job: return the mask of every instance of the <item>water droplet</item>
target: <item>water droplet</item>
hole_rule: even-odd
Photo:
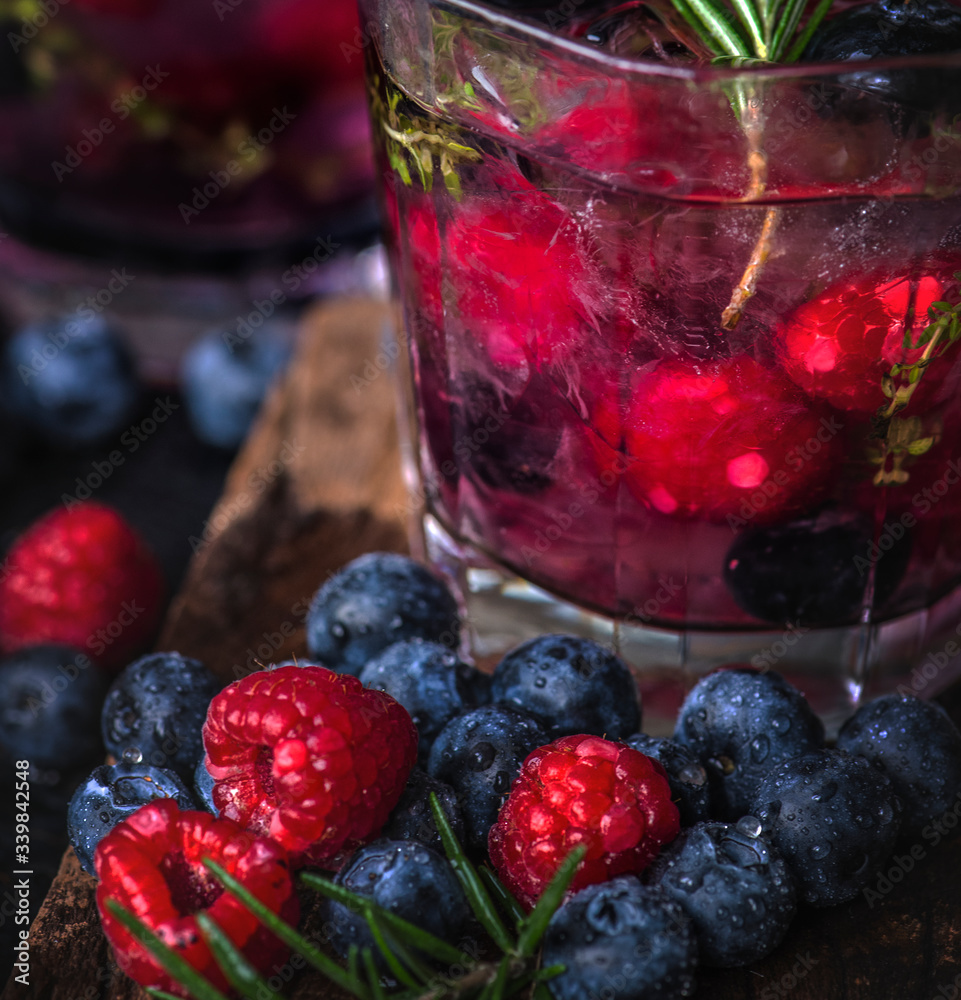
[[[500,794],[504,794],[510,790],[511,781],[509,773],[503,770],[499,770],[496,775],[493,784],[494,791]]]
[[[838,786],[836,782],[829,780],[813,793],[811,797],[813,801],[822,803],[830,800],[838,792]]]
[[[704,768],[700,764],[692,763],[684,766],[677,774],[677,781],[697,787],[703,786],[707,780],[707,776]]]
[[[818,843],[811,846],[810,851],[811,856],[816,860],[821,860],[825,858],[831,853],[832,847],[828,841],[823,843]]]
[[[875,818],[869,814],[864,813],[860,813],[855,816],[855,821],[857,825],[865,829],[869,829],[875,826]]]
[[[543,676],[538,675],[534,679],[534,686],[537,688],[542,689],[546,687],[547,683],[547,679]]]
[[[767,736],[762,734],[754,738],[751,742],[751,752],[753,760],[758,763],[762,762],[767,758],[770,748],[770,742]]]
[[[342,639],[347,635],[347,631],[344,625],[338,621],[332,624],[330,631],[332,635],[337,639]]]
[[[762,829],[761,821],[757,817],[750,815],[744,815],[737,821],[736,826],[737,830],[744,835],[753,839],[757,838],[761,835]]]
[[[123,751],[121,759],[123,763],[132,765],[141,763],[143,760],[143,754],[139,747],[128,747]]]
[[[99,814],[99,818],[102,823],[106,824],[110,823],[110,814],[106,811],[101,811]]]
[[[892,821],[894,817],[894,813],[892,808],[888,802],[882,802],[879,808],[878,813],[881,825],[886,825]]]
[[[388,627],[395,630],[401,628],[403,624],[403,619],[399,614],[395,614],[392,618],[389,623]]]
[[[735,694],[730,700],[730,704],[736,707],[740,707],[743,703],[743,696],[739,694]]]
[[[786,733],[791,727],[791,721],[787,716],[777,715],[770,722],[771,728],[776,732],[780,734]]]

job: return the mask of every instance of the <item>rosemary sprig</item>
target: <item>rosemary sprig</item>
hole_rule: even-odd
[[[539,967],[540,944],[550,920],[566,894],[585,852],[580,846],[569,855],[530,913],[526,914],[491,871],[479,872],[466,856],[433,794],[431,805],[447,854],[474,912],[500,954],[483,962],[359,895],[315,873],[302,872],[299,879],[305,885],[363,915],[387,970],[396,986],[388,986],[372,948],[351,948],[345,969],[270,910],[218,864],[205,858],[204,865],[260,922],[333,983],[360,1000],[506,1000],[528,990],[533,1000],[550,1000],[543,983],[564,970],[562,966]],[[135,916],[111,899],[106,904],[173,979],[197,1000],[228,1000]],[[207,913],[197,915],[199,929],[231,987],[248,1000],[260,1000],[268,994],[282,1000]],[[435,971],[428,961],[464,968],[463,974],[456,977]],[[171,995],[159,990],[147,990],[159,1000],[175,1000]]]

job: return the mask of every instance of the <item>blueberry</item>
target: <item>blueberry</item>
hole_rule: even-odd
[[[135,812],[143,805],[157,798],[174,798],[182,809],[195,809],[196,805],[187,787],[174,772],[135,762],[131,759],[112,765],[103,765],[94,769],[87,780],[76,790],[69,804],[67,816],[67,833],[83,869],[91,875],[95,874],[93,861],[95,849],[100,840],[119,822]]]
[[[11,757],[30,760],[36,767],[62,770],[88,767],[103,757],[103,746],[98,736],[97,725],[107,685],[103,675],[86,655],[68,647],[51,645],[24,648],[0,660],[0,745]]]
[[[101,722],[104,745],[118,760],[128,748],[137,748],[148,765],[176,770],[185,780],[191,780],[198,758],[203,754],[202,729],[210,702],[221,688],[220,681],[201,663],[172,652],[150,654],[127,666],[113,683],[104,702]]]
[[[369,660],[394,643],[411,638],[423,638],[456,649],[458,645],[460,626],[456,601],[444,582],[427,569],[408,557],[392,553],[376,552],[359,556],[329,579],[314,595],[306,620],[308,653],[330,669],[357,676]]]
[[[532,717],[509,706],[491,705],[469,711],[449,722],[437,737],[429,755],[427,770],[430,775],[449,784],[458,795],[466,826],[468,848],[478,853],[486,853],[488,834],[525,757],[535,748],[550,742],[545,729]]]
[[[910,532],[900,524],[880,533],[890,535],[892,545],[876,559],[870,558],[875,537],[867,518],[843,515],[830,508],[780,526],[751,529],[740,534],[725,557],[724,580],[738,605],[756,618],[775,623],[822,627],[855,623],[859,618],[873,579],[872,607],[880,607],[894,593],[906,570],[912,549]]]
[[[842,727],[837,740],[838,748],[865,758],[888,777],[903,806],[901,834],[918,838],[930,822],[939,818],[957,803],[961,787],[961,733],[940,705],[910,696],[891,694],[864,705]]]
[[[473,668],[461,662],[450,649],[438,643],[415,638],[393,644],[367,663],[358,676],[364,686],[387,692],[410,713],[419,735],[418,754],[421,764],[425,763],[432,743],[446,722],[472,707],[469,677]]]
[[[870,3],[846,8],[818,27],[804,52],[804,61],[833,62],[860,62],[904,55],[931,55],[961,50],[961,8],[947,0],[876,0]],[[839,78],[847,89],[830,94],[830,107],[857,121],[861,120],[874,102],[864,100],[865,94],[875,94],[887,102],[895,102],[911,110],[932,113],[939,107],[953,109],[961,92],[959,76],[940,69],[886,67],[853,72]]]
[[[359,849],[334,878],[337,884],[369,899],[388,911],[453,944],[457,944],[467,928],[470,915],[469,907],[456,875],[447,859],[418,840],[380,840]],[[365,919],[342,903],[325,898],[322,913],[329,929],[329,939],[335,951],[343,957],[347,956],[351,945],[372,948],[377,955],[377,947]]]
[[[113,329],[99,316],[86,318],[76,315],[24,327],[10,338],[5,347],[0,375],[0,398],[12,416],[51,444],[68,448],[76,448],[95,444],[119,432],[132,416],[141,394],[129,353]]]
[[[273,327],[267,326],[249,336],[225,330],[211,330],[192,345],[183,357],[181,378],[188,416],[198,438],[207,444],[224,449],[235,449],[244,440],[270,385],[286,365],[290,355],[290,341]]]
[[[551,918],[543,940],[543,966],[564,965],[566,970],[549,981],[549,989],[555,1000],[583,1000],[588,997],[604,997],[613,1000],[675,1000],[692,995],[698,948],[689,922],[680,906],[658,887],[643,886],[634,875],[621,875],[608,881],[586,887],[565,901]]]
[[[679,904],[692,921],[698,941],[700,960],[705,965],[727,968],[758,962],[777,947],[786,933],[796,911],[796,894],[793,880],[787,866],[776,849],[760,835],[761,825],[755,817],[745,816],[735,825],[713,822],[701,823],[685,831],[659,855],[645,873],[645,881],[657,885]]]
[[[405,789],[383,828],[383,836],[396,840],[418,840],[444,854],[443,845],[434,821],[429,799],[431,793],[435,794],[458,842],[463,844],[465,837],[464,821],[455,791],[448,784],[432,777],[419,767],[415,767],[409,777]]]
[[[205,766],[205,759],[202,755],[194,770],[192,788],[195,799],[204,809],[215,815],[219,815],[219,811],[213,802],[213,791],[215,780]]]
[[[454,386],[452,394],[451,420],[453,437],[462,447],[456,451],[466,466],[464,471],[489,487],[527,495],[541,492],[554,482],[551,467],[560,444],[563,424],[550,411],[551,405],[559,405],[555,389],[531,385],[519,396],[505,397],[495,386],[472,375]]]
[[[492,700],[513,705],[540,719],[552,740],[564,735],[587,733],[617,740],[640,729],[641,711],[634,679],[624,661],[606,648],[592,640],[570,635],[548,634],[530,640],[508,652],[495,668],[491,691]]]
[[[717,671],[701,679],[689,693],[678,715],[674,739],[689,749],[712,773],[715,798],[713,808],[716,818],[735,820],[748,812],[758,785],[771,770],[786,760],[821,746],[824,736],[823,725],[801,694],[774,672],[761,673],[750,669],[728,669]]]
[[[822,749],[806,753],[785,762],[770,773],[758,788],[750,811],[761,821],[764,835],[778,848],[793,874],[801,900],[815,906],[835,905],[853,899],[876,877],[879,868],[890,853],[899,834],[901,805],[888,779],[864,759],[836,749]]]
[[[625,738],[623,742],[661,764],[667,773],[672,799],[679,809],[681,825],[686,827],[710,818],[711,792],[708,773],[692,751],[673,740],[638,733]]]

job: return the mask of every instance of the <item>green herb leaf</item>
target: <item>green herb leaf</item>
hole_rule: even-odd
[[[453,963],[464,963],[467,957],[463,952],[427,931],[376,905],[372,901],[312,872],[303,872],[300,876],[301,882],[326,896],[342,903],[361,915],[371,912],[375,913],[378,919],[401,936],[406,943],[440,962]]]
[[[475,915],[483,927],[502,951],[506,953],[512,950],[513,944],[507,931],[475,868],[466,855],[454,834],[435,794],[431,792],[430,803],[437,830],[440,834],[445,851]]]
[[[533,955],[547,927],[550,920],[562,901],[586,852],[584,845],[578,845],[567,856],[523,923],[520,929],[518,943],[518,953],[525,958]]]
[[[479,868],[479,873],[495,902],[513,919],[516,928],[526,919],[526,913],[514,897],[503,885],[495,873],[486,866]]]
[[[138,942],[144,946],[168,975],[189,990],[196,1000],[227,1000],[227,998],[181,956],[172,949],[136,916],[121,905],[117,900],[108,898],[105,905]]]
[[[330,980],[345,990],[364,1000],[368,1000],[369,993],[362,980],[356,975],[342,969],[340,965],[318,949],[247,890],[244,886],[210,858],[204,858],[203,863],[240,902],[257,917],[262,924]]]
[[[804,28],[798,36],[782,61],[786,63],[794,63],[798,61],[806,48],[814,32],[823,20],[835,0],[820,0],[808,19]],[[788,35],[785,40],[785,44],[789,37]]]
[[[378,971],[370,948],[364,948],[361,952],[362,959],[370,988],[372,1000],[386,1000],[386,995],[381,984],[380,975]]]
[[[249,1000],[259,1000],[274,993],[253,965],[239,952],[230,939],[213,919],[205,912],[201,912],[196,915],[197,923],[217,962],[232,987]],[[275,993],[279,1000],[283,1000],[281,995]]]

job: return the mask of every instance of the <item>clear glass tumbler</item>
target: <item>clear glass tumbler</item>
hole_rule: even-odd
[[[874,63],[729,69],[612,55],[578,37],[576,16],[538,24],[462,0],[361,0],[368,38],[368,79],[392,258],[411,362],[411,437],[425,553],[458,585],[471,626],[474,656],[485,657],[542,631],[574,631],[610,642],[635,666],[653,728],[672,717],[684,692],[699,675],[721,664],[743,662],[788,675],[828,720],[842,716],[862,697],[902,685],[927,697],[944,687],[961,661],[961,344],[961,114],[961,55]],[[880,73],[907,102],[873,85]]]

